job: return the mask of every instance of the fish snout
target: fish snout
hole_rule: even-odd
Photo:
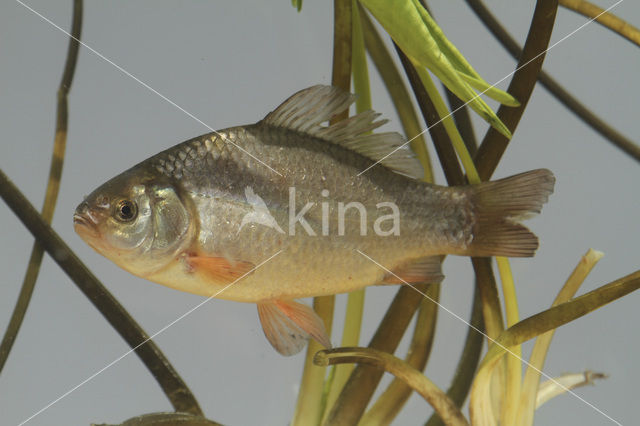
[[[98,223],[96,219],[92,214],[88,203],[84,201],[77,207],[73,216],[74,230],[81,236],[90,235],[95,237],[98,233],[97,227]]]

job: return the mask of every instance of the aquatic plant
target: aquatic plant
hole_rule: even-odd
[[[640,286],[640,271],[626,275],[576,298],[580,285],[603,254],[589,249],[559,291],[551,307],[527,318],[520,318],[514,280],[507,259],[495,259],[502,289],[500,293],[490,258],[472,259],[476,287],[469,331],[449,390],[440,389],[423,374],[433,346],[441,285],[427,283],[399,288],[368,347],[359,347],[364,301],[364,290],[349,295],[341,347],[325,351],[314,341],[309,345],[293,424],[362,425],[390,424],[414,390],[437,411],[427,424],[532,425],[535,409],[553,397],[602,377],[598,372],[572,373],[543,381],[542,372],[553,333],[559,327],[635,290]],[[538,0],[524,46],[521,50],[478,0],[467,1],[518,61],[506,92],[487,83],[448,39],[422,3],[414,0],[392,2],[336,0],[332,84],[359,94],[357,112],[372,108],[366,51],[381,76],[400,117],[408,141],[425,168],[425,180],[434,181],[433,163],[427,147],[432,142],[448,184],[476,183],[490,179],[512,138],[517,138],[516,129],[538,80],[574,113],[634,159],[640,160],[640,148],[577,102],[564,88],[541,70],[553,27],[558,2]],[[160,384],[177,413],[145,415],[124,424],[151,424],[170,421],[186,425],[208,424],[194,394],[149,337],[49,227],[55,206],[64,157],[67,122],[67,97],[73,76],[80,35],[82,2],[76,0],[67,62],[58,94],[58,120],[47,192],[42,213],[37,213],[1,171],[0,191],[3,198],[36,237],[22,292],[0,350],[0,372],[7,358],[31,297],[44,251],[49,253],[135,351]],[[582,12],[638,44],[638,31],[609,12],[595,9],[584,1],[560,1],[562,5]],[[313,305],[331,331],[335,297],[316,298]],[[476,141],[467,106],[490,124],[481,144]],[[395,354],[401,338],[414,316],[417,320],[405,359]],[[395,41],[402,72],[371,19],[375,18]],[[371,400],[385,370],[397,377],[376,400]],[[524,357],[521,344],[535,338],[535,343],[529,358]],[[482,98],[483,94],[503,104],[495,113]],[[447,106],[431,74],[446,85]],[[421,112],[431,139],[428,145],[416,108]],[[469,415],[461,408],[470,394]],[[412,94],[406,87],[401,73],[405,72]],[[293,1],[299,10],[303,2]]]

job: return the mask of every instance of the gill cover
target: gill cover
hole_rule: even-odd
[[[143,184],[122,185],[123,176],[119,176],[98,189],[88,197],[88,215],[94,219],[97,232],[93,241],[86,241],[99,252],[130,272],[143,277],[160,269],[172,261],[190,242],[191,217],[187,208],[173,187],[169,184],[164,185],[151,183]]]

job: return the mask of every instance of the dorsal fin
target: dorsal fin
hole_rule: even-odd
[[[420,163],[409,148],[401,135],[395,132],[372,134],[366,134],[387,122],[383,119],[376,121],[380,114],[369,110],[348,118],[330,126],[322,126],[321,123],[327,121],[337,114],[347,109],[355,100],[356,96],[331,86],[317,85],[297,92],[285,101],[276,109],[267,115],[262,122],[273,126],[286,128],[311,135],[344,147],[380,163],[393,171],[416,178],[421,178],[424,172]]]

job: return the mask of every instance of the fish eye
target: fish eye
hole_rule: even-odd
[[[129,200],[122,200],[117,204],[116,211],[116,215],[115,215],[117,219],[123,222],[127,222],[132,220],[136,218],[137,212],[137,207],[135,203]]]

